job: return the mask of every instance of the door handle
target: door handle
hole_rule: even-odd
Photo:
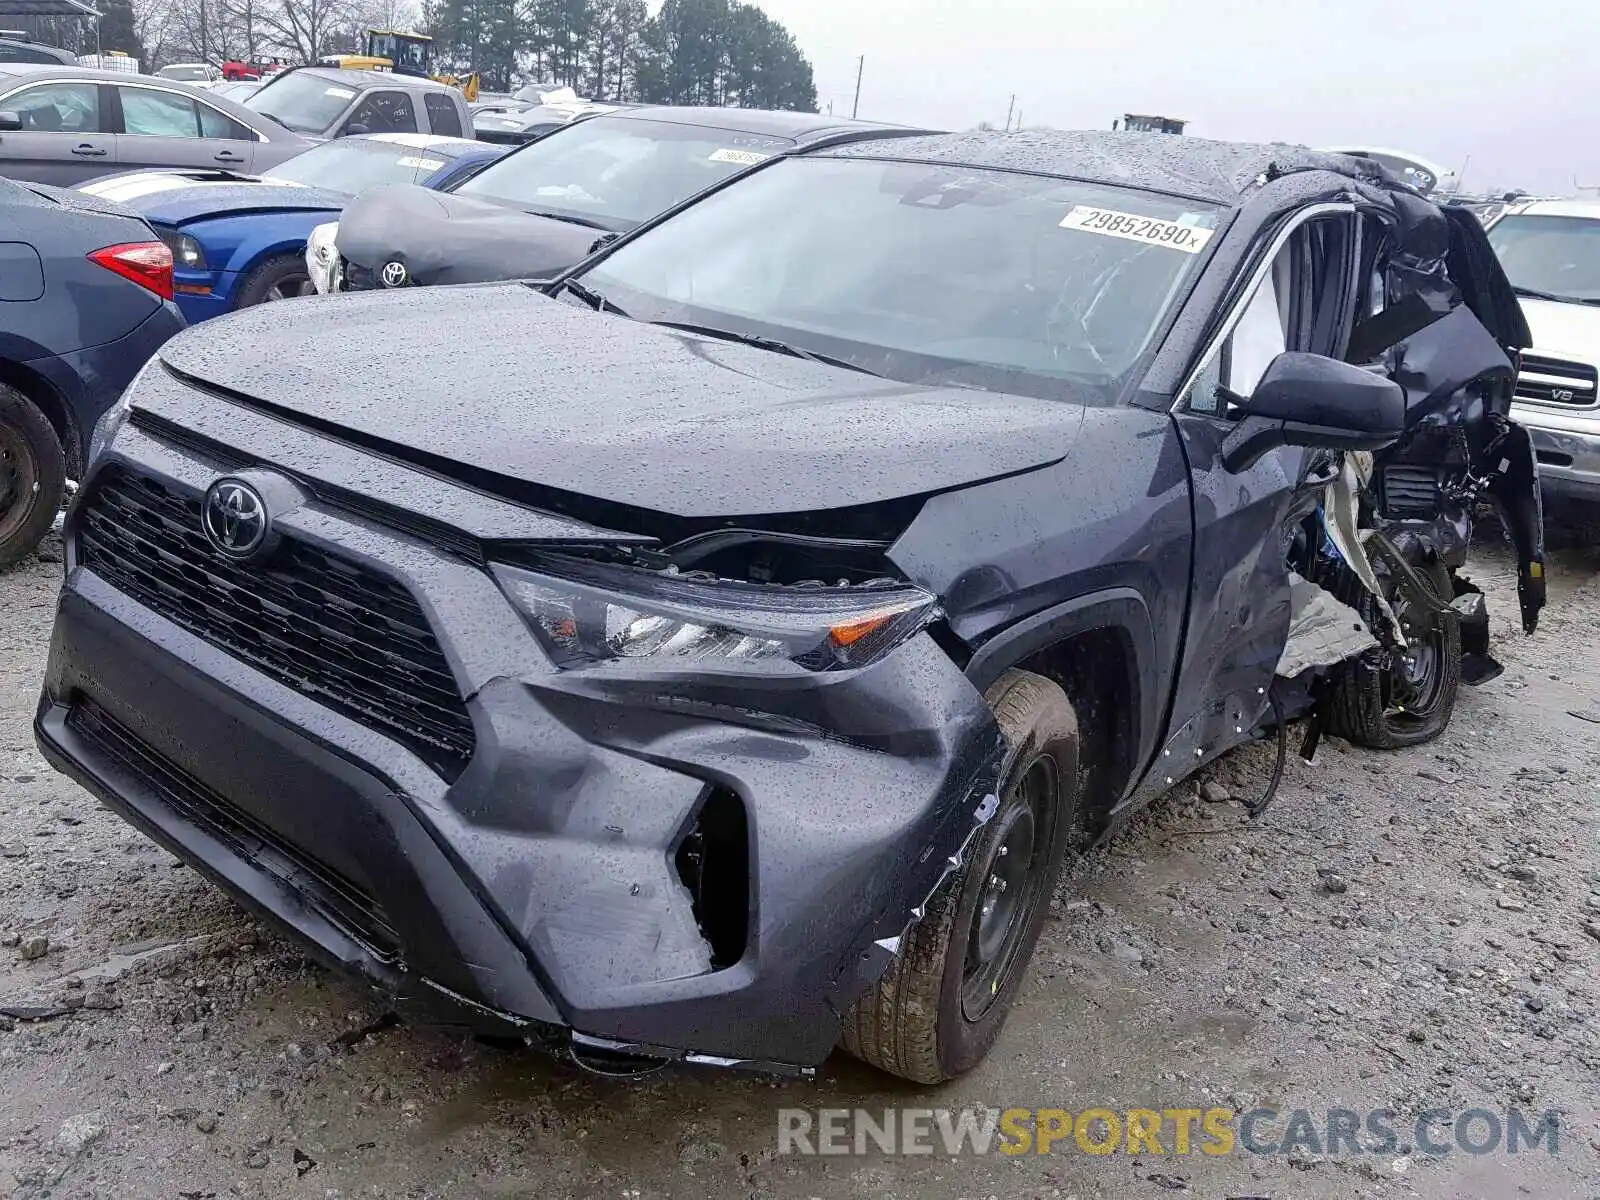
[[[103,157],[108,153],[105,149],[96,147],[90,144],[82,144],[73,148],[72,153],[77,156],[84,157]]]
[[[223,151],[214,155],[214,160],[223,163],[227,163],[238,164],[243,162],[245,158],[228,151]]]

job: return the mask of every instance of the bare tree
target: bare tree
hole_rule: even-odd
[[[279,0],[275,7],[262,13],[261,24],[271,39],[299,61],[311,63],[330,50],[334,40],[341,31],[349,29],[357,20],[360,7],[358,0]]]

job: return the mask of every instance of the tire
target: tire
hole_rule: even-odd
[[[0,383],[0,569],[11,566],[28,554],[50,529],[63,501],[66,477],[66,460],[56,431],[40,410],[24,394]]]
[[[266,260],[252,269],[241,283],[234,306],[235,310],[270,302],[315,294],[303,256],[290,254],[277,256]]]
[[[1459,620],[1441,618],[1405,602],[1392,572],[1385,570],[1381,560],[1374,563],[1385,595],[1403,624],[1411,647],[1410,670],[1400,657],[1373,650],[1339,667],[1319,711],[1325,731],[1368,749],[1395,750],[1425,743],[1439,736],[1449,724],[1460,685],[1462,652]],[[1449,602],[1454,596],[1449,568],[1435,560],[1410,563],[1439,599]],[[1356,607],[1371,628],[1378,628],[1384,620],[1373,596],[1355,583],[1356,595],[1346,594],[1339,597]],[[1420,685],[1416,680],[1418,657],[1427,655],[1426,678]]]
[[[845,1018],[842,1045],[849,1053],[883,1071],[923,1084],[938,1084],[973,1069],[991,1050],[1015,999],[1048,909],[1063,861],[1082,851],[1084,824],[1078,765],[1078,724],[1069,699],[1054,682],[1030,673],[1011,669],[984,696],[1000,726],[1008,748],[1000,779],[1000,807],[980,832],[965,860],[931,897],[923,917],[904,936],[899,953],[876,985],[858,999]],[[1027,866],[1009,849],[1022,846],[1021,809],[1035,814]],[[982,913],[999,914],[1010,905],[1002,930],[998,916],[982,941],[973,936],[983,928]],[[984,968],[979,949],[997,946]],[[1002,898],[1011,887],[1019,893],[1011,902]],[[998,893],[993,886],[996,879],[1006,880]]]

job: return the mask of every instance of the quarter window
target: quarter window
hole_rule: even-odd
[[[213,139],[251,141],[259,140],[253,131],[226,115],[204,103],[198,103],[197,107],[199,115],[201,137]]]

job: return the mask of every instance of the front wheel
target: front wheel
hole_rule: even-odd
[[[1391,605],[1409,644],[1402,650],[1372,650],[1339,667],[1320,712],[1326,731],[1361,746],[1377,749],[1399,749],[1433,740],[1449,725],[1461,680],[1462,652],[1460,622],[1453,616],[1436,613],[1405,593],[1392,567],[1380,559],[1374,563],[1384,595]],[[1438,600],[1448,603],[1454,593],[1449,569],[1435,559],[1410,564]],[[1380,629],[1384,619],[1371,595],[1362,590],[1357,608],[1372,630]]]
[[[253,269],[240,286],[235,306],[240,309],[264,303],[316,295],[316,291],[303,258],[299,255],[284,255],[270,259]]]
[[[1046,915],[1063,861],[1081,849],[1084,826],[1078,774],[1078,725],[1069,699],[1056,684],[1038,675],[1012,669],[985,694],[1009,748],[1001,774],[999,808],[980,832],[965,861],[939,888],[879,982],[857,1001],[845,1021],[842,1044],[849,1053],[887,1072],[924,1084],[938,1084],[973,1069],[991,1049],[1011,1008]]]
[[[65,456],[53,425],[25,395],[0,383],[0,569],[11,566],[28,554],[49,530],[63,501],[66,473]]]

